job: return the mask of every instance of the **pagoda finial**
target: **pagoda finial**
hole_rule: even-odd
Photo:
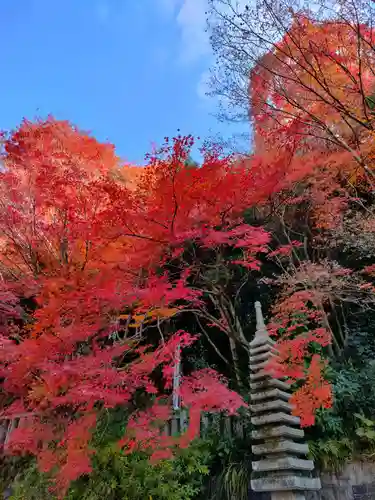
[[[255,336],[268,336],[268,334],[267,330],[265,326],[264,320],[262,312],[262,307],[260,302],[256,301],[254,305],[256,314],[256,332]]]

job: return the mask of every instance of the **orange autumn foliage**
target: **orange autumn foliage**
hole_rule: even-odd
[[[335,227],[358,186],[362,189],[373,189],[375,176],[374,169],[374,143],[373,139],[374,117],[368,100],[375,90],[373,39],[375,31],[365,25],[359,25],[357,30],[348,23],[335,20],[317,21],[296,13],[292,26],[270,52],[263,57],[252,71],[249,88],[255,125],[255,147],[257,153],[268,158],[270,163],[283,162],[286,177],[293,182],[304,183],[306,188],[303,195],[305,201],[311,204],[317,227],[324,229]]]

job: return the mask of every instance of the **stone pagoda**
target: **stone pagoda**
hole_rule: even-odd
[[[304,431],[299,428],[300,419],[291,414],[292,407],[289,403],[290,395],[290,386],[283,380],[272,376],[265,368],[271,357],[277,357],[275,343],[270,337],[265,327],[260,302],[255,302],[256,316],[256,336],[250,344],[250,376],[252,425],[256,428],[252,432],[252,452],[258,460],[252,463],[252,470],[251,489],[256,492],[270,492],[272,500],[305,500],[305,491],[313,491],[321,489],[320,479],[312,476],[314,465],[313,461],[306,458],[308,451],[308,445],[303,442]]]

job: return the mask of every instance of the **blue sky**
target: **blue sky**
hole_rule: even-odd
[[[60,119],[68,119],[81,128],[90,131],[100,140],[108,140],[116,145],[117,153],[127,161],[141,163],[146,152],[150,150],[152,143],[161,143],[164,136],[174,136],[179,128],[181,132],[206,137],[212,133],[225,132],[228,127],[219,123],[211,116],[216,104],[204,96],[204,84],[212,58],[207,37],[204,31],[206,0],[1,0],[0,35],[2,50],[2,76],[0,80],[0,129],[8,130],[17,126],[23,117],[30,118],[51,114]]]

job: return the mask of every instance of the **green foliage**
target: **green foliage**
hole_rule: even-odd
[[[311,456],[319,468],[326,470],[338,470],[344,466],[348,461],[355,459],[372,459],[375,455],[375,420],[372,420],[359,413],[354,413],[354,425],[351,432],[342,425],[343,422],[333,414],[325,417],[325,427],[327,430],[331,426],[329,437],[309,441],[309,447]]]
[[[125,455],[113,447],[106,448],[99,453],[94,461],[94,470],[87,480],[80,481],[73,487],[68,500],[91,500],[100,499],[105,495],[107,499],[142,500],[150,497],[154,500],[164,499],[169,500],[187,500],[193,498],[199,490],[203,476],[209,473],[205,461],[205,455],[202,446],[194,446],[190,449],[183,450],[175,460],[167,460],[161,461],[156,464],[151,464],[146,454],[136,453]]]
[[[150,462],[149,457],[146,453],[137,452],[129,454],[122,453],[116,443],[123,435],[126,427],[127,415],[123,408],[118,408],[104,411],[100,419],[95,433],[93,437],[92,444],[96,452],[92,459],[92,472],[73,483],[67,495],[65,500],[102,500],[105,496],[106,500],[188,500],[194,498],[200,490],[204,480],[210,471],[208,467],[210,454],[207,441],[199,440],[193,442],[189,448],[176,450],[175,459],[171,460],[163,460],[154,464]],[[34,461],[18,474],[12,500],[50,500],[54,498],[49,489],[51,485],[48,476],[39,472]]]
[[[229,500],[233,499],[240,500],[247,500],[248,494],[251,471],[251,463],[244,461],[229,463],[222,471],[219,475],[213,477],[210,482],[208,487],[207,496],[210,500]]]
[[[240,415],[242,426],[243,436],[230,436],[213,428],[210,437],[211,460],[210,465],[210,477],[205,484],[199,499],[206,500],[246,500],[248,497],[248,492],[251,470],[251,429],[252,429],[250,417],[248,413],[244,411],[240,411]]]
[[[350,439],[346,437],[342,437],[341,439],[321,439],[314,441],[308,441],[309,449],[311,457],[314,461],[317,467],[322,470],[340,470],[352,457],[352,443]]]
[[[352,429],[355,419],[354,414],[360,410],[364,415],[369,417],[374,414],[375,404],[375,361],[368,361],[361,366],[357,367],[351,363],[337,367],[334,377],[333,384],[335,399],[335,407],[337,414],[341,416],[345,425],[348,429]]]
[[[53,498],[49,490],[50,484],[47,477],[40,473],[35,462],[34,462],[18,474],[15,482],[12,487],[12,493],[11,500],[45,500]]]
[[[375,454],[375,423],[373,419],[375,404],[375,362],[369,361],[359,366],[351,362],[342,363],[330,368],[329,376],[332,381],[334,393],[334,408],[327,410],[322,409],[317,413],[316,426],[308,430],[310,452],[317,466],[322,469],[337,470],[350,460],[359,459],[363,460],[372,458]]]
[[[358,425],[355,430],[356,435],[358,436],[362,447],[364,458],[372,459],[375,455],[375,421],[367,418],[364,415],[356,413],[355,418],[357,419]]]
[[[93,460],[93,470],[91,474],[76,481],[69,490],[66,500],[117,500],[143,500],[147,499],[158,500],[188,500],[194,498],[199,491],[204,478],[209,472],[207,465],[208,453],[204,442],[196,442],[188,449],[180,451],[179,455],[173,460],[163,460],[153,465],[146,454],[138,452],[127,455],[122,452],[114,445],[108,445],[98,450]],[[49,490],[50,485],[48,477],[40,473],[34,463],[16,482],[13,500],[45,500],[54,498]]]
[[[375,315],[373,310],[368,310],[362,311],[352,310],[348,308],[347,315],[347,323],[348,335],[347,346],[345,352],[345,358],[351,360],[351,362],[359,368],[363,368],[365,363],[374,359],[375,349]],[[371,261],[369,262],[372,264],[375,262]]]
[[[375,94],[372,94],[372,95],[365,97],[365,101],[367,105],[370,109],[372,111],[374,111],[375,107]]]
[[[9,456],[4,455],[0,459],[0,492],[5,491],[13,482],[19,471],[30,466],[31,458],[27,457]]]

